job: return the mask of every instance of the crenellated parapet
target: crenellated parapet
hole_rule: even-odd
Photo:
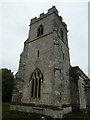
[[[36,17],[32,18],[30,24],[31,25],[40,20],[44,18],[53,13],[55,13],[58,17],[59,19],[62,23],[65,28],[66,30],[67,28],[67,24],[66,26],[65,22],[63,22],[63,19],[60,15],[59,17],[58,11],[54,5],[52,8],[48,9],[48,12],[46,14],[42,13],[40,14],[38,18]]]
[[[57,15],[58,13],[58,11],[54,5],[53,7],[48,10],[48,14],[55,12]]]

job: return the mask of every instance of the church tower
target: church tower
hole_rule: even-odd
[[[53,117],[54,118],[62,118],[64,114],[71,112],[70,99],[70,86],[69,77],[70,61],[69,54],[68,39],[67,32],[68,34],[67,26],[63,21],[62,17],[58,15],[58,12],[54,5],[51,9],[50,8],[46,14],[43,14],[45,13],[40,14],[39,18],[34,17],[36,18],[31,19],[30,25],[29,36],[27,40],[25,41],[24,45],[24,49],[21,55],[20,56],[20,60],[19,67],[18,71],[16,75],[16,84],[15,88],[13,92],[12,100],[12,104],[10,107],[11,110],[15,110],[24,112],[33,113],[37,113],[42,114]]]

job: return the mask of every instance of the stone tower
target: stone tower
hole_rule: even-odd
[[[24,112],[33,113],[38,113],[53,117],[54,118],[62,118],[64,114],[71,112],[70,101],[70,88],[69,75],[70,63],[69,52],[68,41],[67,32],[68,34],[67,26],[63,21],[62,17],[58,15],[58,12],[54,5],[46,14],[42,13],[39,18],[34,17],[36,18],[31,19],[30,25],[29,36],[27,40],[25,41],[24,45],[24,49],[21,55],[20,56],[20,62],[18,71],[16,75],[16,85],[14,91],[13,90],[12,104],[10,108],[11,110],[15,110]]]

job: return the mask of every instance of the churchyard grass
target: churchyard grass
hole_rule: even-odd
[[[11,113],[7,111],[9,111],[10,103],[2,103],[2,120],[31,120],[29,116],[26,116],[15,113]],[[33,120],[34,120],[34,119],[33,118]]]

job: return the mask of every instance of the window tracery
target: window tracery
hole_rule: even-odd
[[[41,71],[37,68],[36,68],[32,74],[30,80],[32,85],[31,86],[31,97],[34,98],[40,98],[41,94],[41,83],[43,79],[43,76]]]

